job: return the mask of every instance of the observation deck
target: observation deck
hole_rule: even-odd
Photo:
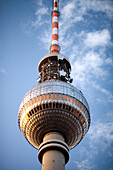
[[[82,139],[88,130],[89,129],[90,121],[90,113],[88,104],[83,94],[77,89],[72,85],[63,81],[55,80],[49,80],[51,81],[46,81],[35,86],[26,94],[22,101],[20,105],[19,111],[18,122],[20,128],[22,132],[25,137],[29,142],[33,146],[38,149],[40,145],[45,134],[52,131],[60,132],[64,137],[66,142],[69,147],[69,149],[71,149],[79,143]]]

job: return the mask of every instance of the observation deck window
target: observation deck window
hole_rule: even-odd
[[[40,104],[40,110],[42,110],[42,106]]]
[[[56,108],[59,108],[59,104],[57,102],[56,104]]]
[[[81,109],[82,109],[83,112],[84,109],[83,105]]]
[[[48,103],[46,103],[46,109],[48,109]]]
[[[72,108],[71,112],[74,113],[74,110],[76,109]]]
[[[51,108],[52,108],[52,103],[48,103],[48,107]]]
[[[77,117],[79,113],[79,112],[77,110],[76,115]]]
[[[76,104],[76,100],[74,100],[74,104]]]
[[[55,99],[55,94],[53,94],[53,99]]]
[[[78,100],[76,105],[79,106],[79,103]]]
[[[49,95],[49,99],[52,99],[52,95]]]
[[[59,95],[56,95],[56,99],[59,99]]]
[[[41,97],[39,95],[38,100],[39,101],[41,101]]]
[[[67,106],[66,104],[66,110],[70,109],[69,108],[68,104]]]
[[[31,114],[27,113],[27,116],[30,117],[30,115]]]
[[[70,101],[70,97],[67,97],[67,101]]]
[[[39,111],[39,106],[37,106],[37,111]]]
[[[45,98],[45,96],[42,96],[42,102]]]
[[[73,103],[73,99],[71,97],[70,102]]]
[[[61,95],[60,94],[60,99],[63,100],[63,96]]]
[[[68,97],[64,96],[64,100],[66,100],[66,98]]]
[[[37,110],[38,109],[34,108],[35,112],[37,112]]]
[[[63,104],[59,103],[59,109],[62,109],[62,105]]]
[[[31,113],[34,114],[34,112],[35,111],[31,110]]]
[[[79,103],[79,107],[81,108],[81,103]]]
[[[69,105],[69,110],[70,112],[71,108]]]
[[[84,121],[83,126],[86,127],[86,122],[85,123]]]
[[[32,115],[31,110],[29,113],[31,117]]]
[[[78,116],[79,120],[81,118],[81,114],[79,114]]]
[[[74,110],[74,114],[76,114],[76,112],[78,111]]]
[[[45,104],[43,104],[43,109],[45,109]]]
[[[63,109],[65,109],[65,104],[63,104]]]
[[[86,109],[84,107],[83,111],[85,114]]]
[[[45,97],[46,101],[49,97],[47,94]]]
[[[36,103],[35,102],[35,100],[32,100],[32,104]]]
[[[82,116],[81,122],[83,122],[84,118]]]
[[[38,102],[38,100],[39,99],[35,98],[35,102]]]

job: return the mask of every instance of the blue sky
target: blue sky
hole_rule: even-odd
[[[73,85],[82,91],[89,103],[91,115],[91,125],[87,134],[78,146],[70,151],[70,159],[66,167],[67,170],[113,170],[113,0],[60,0],[60,13],[61,11],[60,20],[59,40],[61,47],[61,54],[65,55],[70,61],[72,65],[72,76],[74,79]],[[23,136],[19,130],[17,122],[19,104],[24,96],[33,86],[37,84],[36,80],[38,77],[38,64],[41,58],[49,53],[49,46],[51,42],[51,34],[52,30],[51,25],[51,17],[52,1],[40,0],[0,0],[0,79],[0,106],[1,110],[0,115],[1,116],[0,123],[0,170],[22,170],[41,169],[41,165],[38,161],[37,155],[38,153],[36,149],[32,148]]]

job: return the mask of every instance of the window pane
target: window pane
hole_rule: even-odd
[[[52,97],[52,95],[49,95],[49,99],[53,98]]]
[[[67,97],[67,101],[70,101],[70,97]]]
[[[55,94],[53,94],[53,99],[55,99]]]
[[[46,95],[45,97],[46,101],[48,99],[48,95]]]
[[[76,100],[74,100],[74,104],[76,104]]]
[[[66,96],[64,96],[64,100],[66,100]]]
[[[73,99],[71,97],[70,102],[74,103],[73,102]]]
[[[63,95],[60,95],[60,99],[63,100]]]
[[[44,100],[45,96],[42,96],[42,102]]]

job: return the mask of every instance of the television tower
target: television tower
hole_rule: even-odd
[[[42,170],[65,170],[65,165],[69,159],[69,150],[76,146],[83,138],[87,132],[89,128],[90,122],[90,113],[88,104],[82,92],[80,91],[72,85],[71,86],[72,80],[70,76],[71,69],[71,65],[68,59],[64,55],[60,54],[60,48],[58,39],[59,19],[59,15],[58,0],[54,0],[54,6],[52,12],[52,42],[50,48],[50,54],[43,57],[39,63],[39,72],[40,76],[38,79],[38,84],[31,89],[25,96],[22,101],[19,108],[18,120],[18,124],[22,133],[28,142],[34,147],[38,150],[38,158],[42,166]]]

